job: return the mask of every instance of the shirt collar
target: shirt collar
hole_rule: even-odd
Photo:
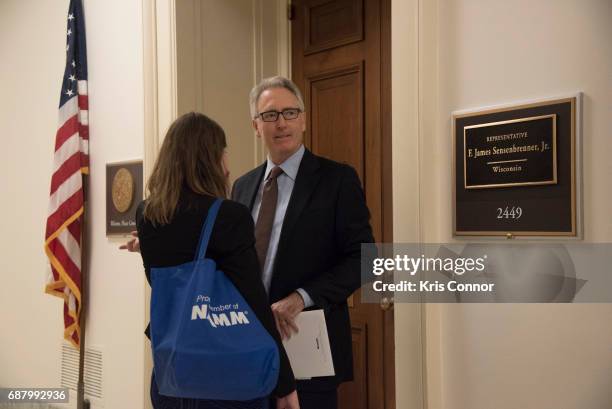
[[[278,166],[282,169],[284,173],[294,181],[296,179],[300,164],[304,154],[305,148],[303,144],[302,144],[299,149],[282,163]],[[264,180],[266,180],[269,175],[271,171],[276,166],[272,161],[268,155],[266,168]]]

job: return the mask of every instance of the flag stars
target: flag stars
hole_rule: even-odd
[[[66,46],[66,51],[70,51],[69,50],[70,47],[68,43]]]
[[[73,60],[71,64],[73,66],[71,67],[76,67],[76,64],[74,60]]]
[[[72,30],[70,29],[68,29],[67,34],[67,36],[71,36],[72,32]]]
[[[74,82],[76,80],[75,75],[71,75],[67,78],[71,81]]]
[[[71,12],[68,16],[68,20],[70,21],[74,19],[74,16]]]
[[[70,89],[69,88],[66,92],[67,97],[68,96],[72,96],[73,95],[73,91]]]

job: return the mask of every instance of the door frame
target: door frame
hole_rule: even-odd
[[[160,129],[165,130],[171,121],[177,114],[176,50],[174,25],[176,20],[175,9],[175,0],[142,0],[143,36],[143,79],[144,135],[143,184],[147,181],[150,175],[163,139]],[[151,345],[148,340],[144,338],[143,377],[143,409],[152,409],[150,397],[150,383],[149,378],[153,366]],[[145,291],[143,325],[146,326],[150,318],[150,309],[151,291],[147,281],[143,280]]]

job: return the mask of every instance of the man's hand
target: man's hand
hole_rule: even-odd
[[[295,317],[305,308],[304,301],[298,292],[294,292],[287,297],[271,305],[271,308],[276,322],[277,328],[283,340],[288,339],[294,334],[291,333],[298,333],[299,329],[295,323]]]
[[[300,408],[297,394],[297,391],[293,391],[292,393],[281,398],[277,398],[277,403],[276,408],[279,409],[298,409]]]
[[[139,243],[137,231],[133,231],[130,233],[134,238],[130,240],[124,244],[119,247],[119,249],[123,250],[127,250],[130,252],[140,252],[140,245]]]

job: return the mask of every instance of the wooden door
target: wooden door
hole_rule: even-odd
[[[304,93],[307,118],[305,143],[316,154],[352,165],[361,179],[372,218],[371,223],[377,242],[392,242],[391,200],[390,87],[390,0],[293,0],[290,12],[292,21],[292,78]],[[349,300],[351,318],[355,381],[342,385],[339,391],[340,409],[391,409],[395,407],[394,390],[393,310],[384,311],[379,305],[361,303],[358,291]]]

